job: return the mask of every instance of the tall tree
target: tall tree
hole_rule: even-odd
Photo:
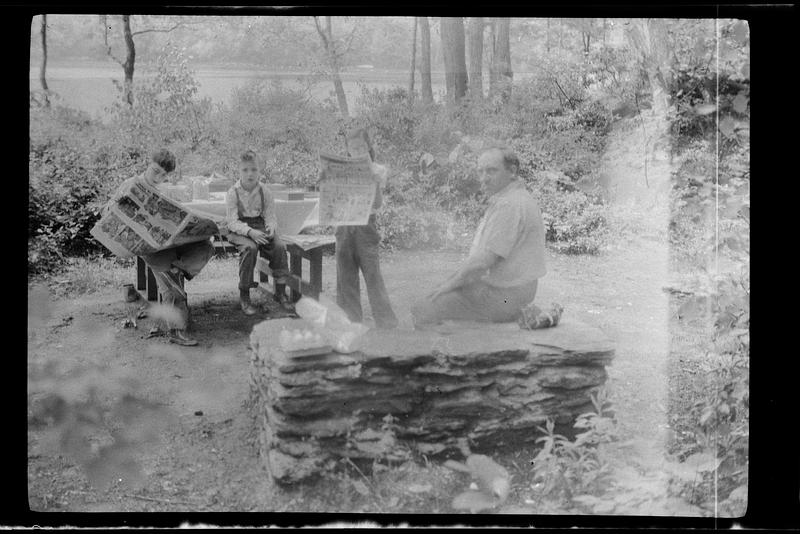
[[[328,62],[330,73],[341,114],[345,117],[349,117],[349,109],[340,74],[341,70],[341,60],[344,55],[349,49],[357,26],[355,25],[343,44],[338,42],[334,39],[331,19],[330,15],[325,17],[325,23],[324,28],[319,21],[319,17],[314,16],[313,18],[316,29],[322,41],[325,52]]]
[[[103,29],[104,43],[107,55],[113,59],[122,66],[124,75],[123,90],[123,95],[124,99],[129,105],[133,105],[134,100],[133,89],[133,80],[135,68],[136,55],[135,36],[147,33],[168,33],[182,26],[184,22],[180,21],[167,28],[148,28],[136,31],[132,31],[131,26],[131,15],[121,15],[122,28],[126,51],[125,59],[124,61],[114,55],[111,44],[109,44],[109,31],[111,27],[109,24],[107,15],[101,15],[100,19]]]
[[[473,17],[469,19],[468,32],[468,41],[469,71],[468,75],[470,95],[474,98],[482,98],[483,94],[482,83],[482,66],[484,23],[483,18],[479,17]]]
[[[510,46],[510,18],[496,18],[493,23],[493,47],[491,68],[492,74],[490,78],[490,95],[499,99],[505,103],[510,98],[513,78],[513,72],[511,67]]]
[[[674,55],[670,54],[670,48],[665,23],[660,19],[633,19],[627,26],[627,34],[639,56],[648,78],[653,99],[653,111],[659,115],[665,114],[670,104],[668,89],[671,83],[671,63],[674,59]]]
[[[494,96],[497,86],[497,73],[495,67],[496,41],[497,39],[497,26],[495,18],[491,18],[488,24],[489,30],[489,47],[488,51],[489,61],[489,72],[490,76],[489,85],[489,94],[490,98]]]
[[[546,22],[546,51],[548,55],[550,52],[551,47],[550,40],[550,31],[551,19],[547,17]]]
[[[408,94],[409,103],[413,102],[414,94],[414,89],[416,65],[416,53],[417,31],[417,17],[414,17],[413,25],[412,40],[412,46],[411,59],[410,74]]]
[[[420,41],[421,50],[420,51],[420,67],[421,89],[421,94],[423,102],[427,103],[431,103],[433,99],[431,79],[431,52],[430,29],[429,21],[427,17],[419,17]]]
[[[50,104],[49,99],[49,90],[46,79],[46,69],[48,56],[47,55],[47,39],[46,35],[47,27],[47,15],[43,13],[41,20],[41,25],[40,29],[42,50],[42,60],[40,68],[39,80],[44,94],[44,105],[48,108]]]
[[[462,17],[441,17],[441,33],[443,56],[445,67],[445,78],[448,100],[452,102],[458,102],[465,96],[467,87],[467,74],[465,52],[465,35]]]

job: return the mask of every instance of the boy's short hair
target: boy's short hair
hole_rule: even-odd
[[[256,153],[252,150],[248,149],[241,154],[240,159],[240,163],[257,163],[257,157]]]
[[[173,153],[167,149],[163,148],[160,148],[151,153],[151,161],[157,164],[167,173],[174,171],[176,164],[176,159]]]

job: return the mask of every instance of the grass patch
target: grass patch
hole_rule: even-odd
[[[62,272],[55,274],[48,274],[40,275],[35,278],[29,276],[28,282],[29,288],[35,283],[42,283],[47,286],[53,296],[64,298],[73,298],[104,291],[110,288],[121,288],[124,284],[135,282],[135,258],[123,259],[114,257],[108,258],[100,256],[93,257],[81,257],[67,258],[67,264]]]

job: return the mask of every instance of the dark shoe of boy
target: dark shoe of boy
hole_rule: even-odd
[[[187,334],[185,330],[181,329],[171,329],[169,335],[169,341],[183,346],[196,346],[198,343],[196,339],[190,338]]]
[[[295,312],[295,307],[290,298],[286,293],[286,286],[283,284],[276,284],[274,298],[286,311]]]
[[[255,315],[258,311],[256,307],[252,305],[249,294],[249,290],[240,290],[240,305],[242,310],[245,315],[250,316]]]

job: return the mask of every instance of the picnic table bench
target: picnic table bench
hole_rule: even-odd
[[[285,235],[280,237],[285,242],[289,260],[290,277],[287,283],[291,290],[291,296],[294,301],[298,300],[301,295],[307,295],[317,299],[322,289],[322,257],[325,250],[335,250],[335,237],[328,235]],[[141,257],[137,257],[137,289],[146,291],[148,301],[158,301],[158,292],[155,278],[151,270]],[[270,293],[268,286],[268,278],[272,273],[267,260],[259,257],[256,263],[256,270],[259,280],[259,288]],[[231,247],[234,251],[236,247],[221,236],[218,236],[218,240],[214,241],[214,246],[223,250]],[[303,279],[302,259],[309,261],[309,279]],[[182,275],[179,279],[182,288],[185,283]]]

